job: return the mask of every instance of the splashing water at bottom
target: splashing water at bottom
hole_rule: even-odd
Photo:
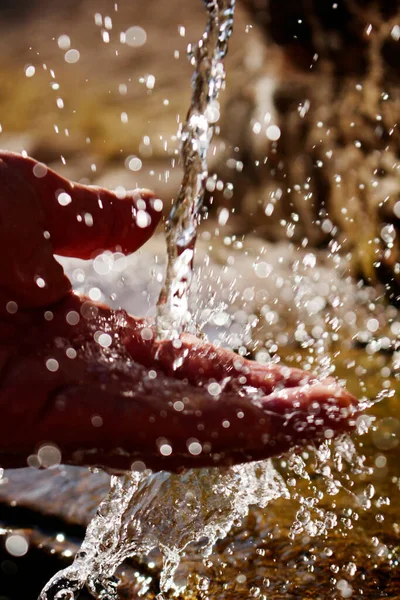
[[[264,509],[270,501],[280,498],[292,498],[300,502],[300,510],[290,533],[291,538],[305,529],[309,535],[323,535],[336,524],[331,512],[316,508],[318,500],[311,504],[308,497],[306,507],[293,492],[289,493],[288,483],[293,476],[309,479],[308,467],[300,456],[292,453],[286,461],[286,474],[280,475],[271,460],[250,463],[225,469],[217,468],[190,470],[178,475],[162,472],[154,474],[131,472],[121,477],[112,477],[110,493],[100,505],[87,530],[85,539],[72,565],[54,576],[41,593],[40,600],[74,600],[85,585],[97,600],[116,600],[118,581],[114,575],[118,566],[128,557],[144,555],[157,548],[163,556],[163,567],[160,578],[161,595],[174,587],[174,575],[184,552],[189,544],[198,543],[204,556],[209,556],[217,540],[225,537],[234,525],[243,520],[252,504]],[[341,439],[325,443],[314,452],[314,471],[322,476],[328,494],[336,493],[331,486],[340,486],[339,477],[345,463],[360,473],[365,468],[350,439],[344,435]],[[311,518],[314,509],[316,519]]]
[[[286,485],[269,460],[229,468],[222,472],[220,468],[191,470],[179,475],[163,472],[149,475],[132,472],[120,477],[113,476],[109,495],[100,505],[96,514],[88,528],[84,542],[72,565],[59,573],[48,583],[40,596],[40,600],[73,600],[85,584],[95,597],[104,600],[117,598],[114,574],[117,567],[127,558],[133,555],[146,554],[157,547],[163,555],[163,569],[160,582],[161,593],[172,589],[174,575],[184,549],[192,542],[201,542],[203,555],[209,555],[217,539],[225,537],[235,522],[246,515],[250,505],[256,504],[264,508],[271,499],[288,496]]]

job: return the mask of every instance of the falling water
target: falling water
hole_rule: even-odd
[[[195,543],[198,551],[205,557],[209,556],[216,541],[227,536],[232,527],[248,514],[250,506],[266,507],[273,499],[290,499],[299,506],[288,536],[293,540],[303,534],[311,537],[324,536],[337,526],[338,519],[331,507],[325,508],[319,505],[324,495],[336,496],[341,488],[351,495],[361,509],[368,510],[368,486],[357,496],[351,482],[371,472],[347,435],[342,438],[326,442],[314,451],[299,455],[293,452],[281,462],[268,460],[240,465],[225,469],[211,468],[187,471],[181,474],[128,472],[122,477],[112,477],[110,492],[100,505],[86,532],[85,539],[72,565],[55,575],[41,593],[40,600],[76,600],[81,590],[85,585],[97,600],[117,600],[118,579],[114,575],[117,568],[124,560],[132,556],[146,556],[153,550],[160,551],[163,564],[159,580],[160,594],[157,599],[162,600],[167,591],[175,588],[174,575],[188,546]],[[145,594],[150,588],[152,577],[142,578],[140,594]],[[303,485],[296,489],[295,478],[311,483],[306,492]],[[321,481],[320,488],[315,486],[317,476]]]
[[[256,504],[264,508],[273,498],[288,497],[288,491],[282,477],[273,467],[270,460],[233,467],[222,471],[218,468],[191,470],[179,475],[164,472],[153,474],[131,472],[122,477],[113,477],[108,497],[101,503],[87,530],[85,539],[72,565],[55,576],[47,585],[40,596],[41,600],[73,600],[85,584],[98,600],[110,600],[117,598],[114,571],[127,557],[134,555],[144,555],[156,548],[161,551],[163,558],[163,569],[160,581],[161,592],[167,592],[173,585],[173,578],[183,552],[190,543],[201,542],[203,555],[209,554],[217,539],[225,537],[236,520],[246,517],[250,505]]]
[[[157,325],[159,337],[163,339],[170,339],[178,336],[191,319],[188,303],[188,293],[192,278],[192,268],[197,225],[199,220],[208,175],[207,160],[207,153],[214,130],[214,124],[218,119],[217,100],[219,93],[225,82],[225,71],[223,61],[228,49],[228,42],[232,32],[235,0],[205,0],[208,13],[208,22],[202,38],[194,48],[189,45],[189,54],[190,60],[195,69],[192,82],[192,100],[181,136],[182,146],[183,179],[177,199],[173,206],[168,220],[166,233],[167,237],[168,263],[165,284],[159,297]]]

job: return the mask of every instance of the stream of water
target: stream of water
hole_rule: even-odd
[[[188,295],[193,273],[192,269],[197,226],[204,197],[208,175],[207,154],[214,130],[215,124],[219,117],[218,95],[225,82],[225,70],[223,61],[228,49],[228,43],[232,32],[235,4],[235,0],[205,0],[208,13],[208,20],[203,37],[193,49],[190,45],[188,50],[191,63],[195,68],[192,80],[192,100],[181,135],[182,147],[183,180],[179,192],[168,219],[166,229],[168,261],[165,283],[160,295],[158,305],[157,328],[160,339],[175,339],[191,321],[191,315],[189,310]]]
[[[113,576],[118,566],[130,556],[145,556],[155,549],[161,554],[162,562],[158,600],[163,600],[167,591],[179,591],[174,582],[174,576],[187,547],[195,542],[198,551],[205,558],[210,555],[216,541],[225,537],[234,525],[238,525],[248,513],[251,506],[265,507],[273,500],[289,498],[299,506],[288,537],[294,539],[299,535],[323,536],[337,526],[338,520],[335,512],[319,505],[325,495],[334,496],[344,489],[355,498],[355,490],[351,491],[353,477],[369,472],[350,438],[345,437],[327,442],[308,455],[308,461],[292,452],[277,469],[277,464],[270,460],[250,463],[225,469],[215,468],[190,470],[178,475],[164,472],[154,474],[131,472],[121,477],[112,477],[109,495],[102,502],[87,529],[85,539],[71,566],[55,575],[42,592],[39,600],[76,600],[82,587],[86,586],[97,600],[117,600],[118,579]],[[324,492],[316,488],[305,496],[294,488],[296,478],[311,482],[311,471],[322,480]],[[357,502],[362,508],[369,509],[367,488],[357,496]],[[146,594],[151,583],[151,578],[142,578],[141,594]]]
[[[183,552],[190,543],[201,542],[203,555],[210,554],[215,541],[226,536],[234,522],[246,515],[250,505],[256,504],[263,507],[272,499],[288,495],[285,482],[269,460],[230,468],[225,471],[215,468],[188,471],[180,475],[163,472],[154,474],[127,473],[124,477],[113,477],[109,495],[102,503],[87,530],[85,539],[73,565],[53,578],[42,593],[41,599],[56,600],[75,598],[83,586],[87,585],[92,594],[100,600],[117,598],[114,575],[116,568],[128,557],[134,555],[145,555],[157,548],[163,556],[163,566],[160,582],[161,594],[174,586],[174,575]]]

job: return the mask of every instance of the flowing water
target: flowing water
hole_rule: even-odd
[[[84,584],[98,600],[118,599],[117,590],[118,581],[114,576],[115,570],[127,557],[145,555],[155,550],[161,552],[162,562],[159,600],[171,589],[180,592],[174,581],[174,575],[189,545],[196,543],[196,551],[204,558],[210,555],[217,540],[225,538],[233,526],[240,524],[247,515],[251,506],[265,507],[274,499],[291,499],[299,506],[288,535],[292,540],[304,533],[312,537],[322,537],[338,525],[338,518],[333,508],[320,506],[324,493],[315,487],[306,497],[303,490],[296,489],[296,478],[311,484],[310,471],[321,478],[325,495],[333,497],[343,490],[357,500],[358,505],[363,508],[370,508],[370,485],[361,490],[358,497],[353,489],[355,475],[368,475],[370,470],[358,454],[351,439],[345,436],[333,442],[327,442],[313,452],[300,455],[292,454],[278,465],[269,460],[241,465],[222,470],[218,468],[191,470],[179,475],[162,472],[155,474],[131,472],[122,477],[112,477],[109,495],[102,502],[87,529],[85,539],[72,565],[55,576],[42,592],[41,599],[52,600],[71,600],[77,597]],[[141,593],[146,594],[153,580],[142,578]],[[367,425],[365,419],[360,427]]]
[[[197,225],[199,220],[208,176],[207,154],[219,114],[218,95],[225,82],[225,72],[223,60],[227,52],[229,39],[232,34],[235,0],[204,0],[209,14],[205,32],[202,38],[194,48],[189,47],[189,57],[195,69],[192,82],[192,100],[181,135],[182,145],[183,181],[167,223],[167,239],[168,263],[165,284],[159,297],[157,326],[160,339],[169,339],[179,336],[183,329],[191,320],[188,299],[188,294],[192,278],[192,268]]]
[[[271,500],[289,494],[282,478],[269,461],[229,468],[224,472],[217,468],[186,471],[182,476],[163,472],[151,475],[132,472],[122,477],[113,477],[109,495],[101,504],[96,515],[88,527],[85,540],[72,566],[55,576],[42,593],[42,598],[74,598],[85,583],[97,599],[116,598],[115,591],[114,571],[123,560],[132,555],[147,554],[155,548],[161,551],[163,558],[163,567],[160,583],[161,592],[167,592],[173,585],[173,577],[185,548],[192,542],[200,542],[203,547],[203,556],[209,555],[216,540],[225,537],[235,521],[246,516],[250,505],[257,504],[263,507]]]

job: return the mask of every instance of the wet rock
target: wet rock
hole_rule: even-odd
[[[0,483],[0,502],[8,503],[50,516],[56,516],[68,523],[86,526],[100,502],[107,493],[109,485],[109,476],[103,472],[93,473],[86,469],[74,467],[61,466],[50,470],[40,471],[30,468],[24,469],[8,470]]]

